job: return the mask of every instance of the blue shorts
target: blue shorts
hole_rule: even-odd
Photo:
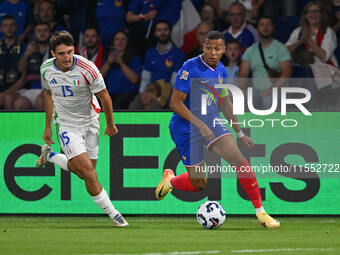
[[[176,124],[170,123],[170,133],[173,140],[179,153],[180,153],[181,159],[183,163],[186,167],[191,167],[200,164],[203,160],[203,147],[206,147],[208,149],[218,140],[224,136],[231,135],[231,133],[224,124],[209,125],[207,126],[211,129],[215,136],[214,140],[207,141],[202,137],[200,131],[195,127],[191,128],[191,132],[187,130],[185,131],[176,126]]]

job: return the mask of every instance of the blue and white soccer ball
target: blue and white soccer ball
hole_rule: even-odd
[[[201,226],[208,229],[215,229],[219,227],[224,223],[226,218],[226,214],[224,209],[218,202],[214,201],[206,201],[200,206],[197,212],[197,219]]]

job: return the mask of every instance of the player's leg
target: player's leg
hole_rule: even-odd
[[[96,171],[97,160],[98,156],[99,136],[99,122],[92,124],[87,128],[85,135],[85,144],[88,158],[92,169],[94,170],[96,178],[92,180],[94,184],[96,184],[99,189],[100,190],[96,189],[96,194],[89,192],[93,199],[96,203],[113,221],[115,226],[120,227],[124,227],[129,226],[128,222],[124,218],[115,208],[105,190],[98,181]],[[84,176],[84,181],[86,177],[84,172],[80,171],[80,175]],[[72,160],[70,164],[73,164]]]
[[[257,181],[257,179],[254,173],[247,160],[240,151],[238,147],[236,142],[230,133],[222,136],[218,139],[216,139],[214,143],[210,144],[210,148],[229,163],[232,166],[236,167],[237,176],[243,189],[246,192],[254,207],[260,224],[266,227],[272,228],[276,228],[280,227],[280,223],[276,220],[269,216],[265,211],[262,205],[262,201],[259,187]]]
[[[190,139],[190,134],[184,135],[178,134],[178,131],[175,135],[172,129],[170,129],[172,138],[181,157],[183,163],[187,170],[187,171],[177,176],[176,177],[171,169],[166,169],[163,174],[163,177],[160,183],[157,187],[155,191],[156,199],[161,200],[164,198],[167,193],[171,192],[173,188],[184,191],[192,191],[196,192],[204,189],[206,185],[207,181],[205,173],[202,169],[204,165],[203,158],[203,154],[202,141],[199,136],[197,139]]]

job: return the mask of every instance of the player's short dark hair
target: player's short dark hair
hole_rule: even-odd
[[[55,51],[56,47],[62,44],[66,45],[67,46],[73,46],[74,44],[74,40],[72,36],[69,32],[64,30],[65,31],[61,31],[53,35],[52,36],[50,40],[50,46],[51,50]]]
[[[223,33],[222,33],[218,31],[211,31],[207,33],[204,38],[204,42],[206,40],[217,40],[222,39],[224,41],[225,39]]]
[[[6,14],[2,19],[1,23],[5,20],[14,20],[17,25],[17,22],[14,16],[9,14]]]
[[[172,26],[170,22],[166,20],[160,20],[156,22],[155,27],[156,28],[158,24],[166,24],[168,27],[171,33],[172,29]]]
[[[240,49],[241,47],[241,43],[236,39],[232,39],[228,41],[227,41],[226,45],[233,44],[237,44]]]

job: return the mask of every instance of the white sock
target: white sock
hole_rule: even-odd
[[[261,208],[255,208],[256,212],[256,214],[261,212],[265,211],[263,207],[259,207]]]
[[[48,161],[57,165],[62,169],[68,171],[70,171],[67,166],[68,162],[68,160],[65,154],[58,153],[54,152],[52,152],[47,155],[47,159]]]
[[[101,192],[96,196],[92,196],[93,199],[96,204],[112,219],[113,219],[116,214],[120,213],[116,210],[107,194],[104,188],[103,188]]]

